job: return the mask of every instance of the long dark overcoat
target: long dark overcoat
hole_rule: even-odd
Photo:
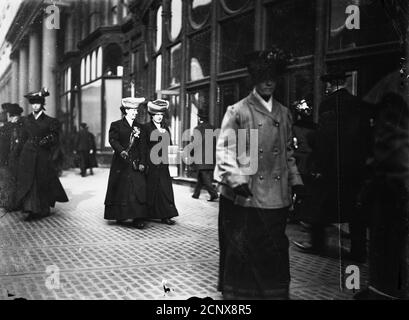
[[[95,137],[92,133],[87,130],[80,130],[76,136],[75,141],[75,150],[81,154],[82,153],[85,157],[85,159],[83,159],[85,167],[84,169],[93,168],[98,166],[96,158],[96,148]],[[93,152],[91,155],[89,152],[91,149]]]
[[[151,218],[157,219],[169,218],[177,216],[179,215],[175,206],[173,189],[172,184],[172,179],[169,170],[169,166],[167,163],[155,164],[152,161],[152,157],[151,153],[152,149],[158,142],[158,141],[151,141],[150,138],[153,131],[158,129],[152,122],[145,124],[145,126],[148,142],[148,161],[147,184],[147,201]],[[170,138],[170,133],[168,127],[166,129]],[[159,142],[161,140],[161,136],[159,136]],[[168,148],[164,148],[166,153]],[[159,157],[163,154],[159,153]],[[172,144],[171,140],[169,144]]]
[[[51,149],[58,141],[59,131],[60,125],[58,120],[42,113],[36,121],[32,113],[23,119],[23,132],[25,141],[19,159],[19,168],[17,176],[17,203],[20,204],[32,187],[36,179],[39,194],[46,199],[50,206],[54,206],[55,202],[67,202],[68,198],[59,180],[55,169],[53,166],[51,156]]]
[[[313,180],[309,187],[309,196],[304,199],[300,209],[301,213],[300,220],[316,223],[323,223],[350,222],[352,214],[357,214],[357,207],[358,195],[365,177],[366,164],[365,163],[371,152],[372,134],[370,123],[370,117],[369,106],[356,97],[352,95],[345,89],[341,89],[328,96],[320,106],[320,116],[318,128],[312,136],[310,142],[312,149],[311,157],[313,171],[320,174],[320,178]]]
[[[110,172],[105,202],[106,206],[122,205],[124,206],[128,204],[130,190],[133,190],[138,201],[142,204],[146,202],[146,186],[144,174],[136,171],[132,167],[132,161],[136,161],[137,164],[143,164],[146,168],[146,157],[147,153],[146,134],[144,128],[135,121],[132,126],[140,130],[139,137],[135,138],[132,148],[129,151],[130,159],[124,160],[119,154],[128,148],[132,131],[131,127],[125,118],[122,119],[111,123],[109,134],[109,141],[114,151]]]

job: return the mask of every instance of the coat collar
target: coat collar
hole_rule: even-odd
[[[46,115],[43,111],[37,119],[35,118],[33,113],[31,112],[28,116],[29,119],[32,120],[36,121],[39,120],[43,120],[46,116]]]
[[[254,94],[255,93],[251,92],[248,97],[249,104],[253,106],[256,112],[262,113],[262,114],[271,118],[275,121],[279,122],[280,118],[280,110],[281,104],[276,100],[275,100],[273,96],[272,103],[273,107],[271,112],[270,112],[265,108]]]

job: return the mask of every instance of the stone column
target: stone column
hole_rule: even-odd
[[[28,83],[29,91],[40,90],[41,86],[41,45],[40,47],[41,39],[41,34],[37,30],[33,30],[29,36],[29,63],[28,70],[29,68],[28,76],[29,74],[29,79]]]
[[[28,91],[28,48],[26,44],[27,43],[22,42],[19,49],[19,71],[18,84],[19,82],[18,88],[19,86],[18,94],[19,94],[17,102],[19,103],[21,107],[25,110],[25,114],[29,113],[28,107],[29,107],[27,102],[24,96]]]
[[[48,88],[50,96],[46,98],[46,110],[48,115],[52,116],[56,116],[57,112],[56,99],[58,95],[56,82],[57,83],[56,73],[57,61],[57,29],[47,29],[46,16],[44,16],[42,27],[43,31],[42,52],[42,86]]]
[[[12,71],[11,80],[11,103],[15,103],[19,102],[19,66],[18,55],[14,54],[10,57],[11,59],[11,73]]]

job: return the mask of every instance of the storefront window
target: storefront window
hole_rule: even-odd
[[[156,18],[156,36],[155,49],[157,52],[160,48],[162,44],[162,6],[160,6],[157,11]]]
[[[162,79],[162,56],[160,55],[158,55],[156,59],[156,74],[155,85],[155,89],[156,91],[161,90],[162,87],[161,83]]]
[[[91,80],[95,80],[96,78],[97,64],[96,51],[93,51],[91,58]]]
[[[111,43],[106,47],[104,51],[103,64],[104,75],[111,76],[120,76],[123,62],[122,57],[122,51],[121,47],[117,44],[115,43]]]
[[[169,85],[171,86],[175,86],[180,84],[181,79],[182,61],[182,48],[181,43],[179,43],[171,48],[170,51],[170,81]]]
[[[171,36],[171,40],[175,40],[178,36],[181,30],[182,24],[182,1],[180,0],[172,0],[171,5],[171,31],[170,29]]]
[[[275,45],[290,52],[295,56],[304,56],[313,54],[315,37],[315,1],[296,0],[294,1],[281,1],[268,6],[267,8],[266,41],[267,47]]]
[[[190,15],[189,13],[190,20],[192,27],[196,29],[201,27],[208,19],[210,15],[211,7],[212,0],[192,0],[191,2]]]
[[[254,43],[254,12],[226,21],[221,24],[221,71],[228,71],[245,67],[244,55],[253,51]]]
[[[97,53],[97,77],[101,77],[102,75],[103,58],[102,49],[103,48],[99,47]]]
[[[190,38],[189,48],[190,66],[189,80],[194,81],[202,79],[210,74],[210,57],[211,53],[210,48],[210,41],[211,33],[208,29],[207,31],[195,35]]]
[[[381,1],[357,0],[337,0],[331,2],[331,18],[329,44],[330,50],[336,50],[356,47],[392,41],[398,40],[398,36],[392,21]],[[346,8],[351,5],[356,5],[359,9],[359,29],[355,29],[347,28],[346,21],[350,14],[346,14]]]
[[[109,132],[110,124],[115,121],[119,120],[121,117],[121,113],[119,108],[122,95],[122,79],[105,79],[105,94],[104,98],[105,102],[106,118],[105,136],[104,147],[110,147],[109,140]]]
[[[97,147],[101,147],[101,88],[102,80],[98,80],[82,87],[81,90],[81,121],[87,123],[89,127],[89,131],[95,135],[96,139]]]

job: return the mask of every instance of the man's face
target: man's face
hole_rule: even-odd
[[[41,111],[42,109],[42,104],[38,103],[35,103],[31,105],[34,112],[37,113]]]
[[[271,79],[271,80],[264,81],[257,84],[256,85],[255,87],[257,92],[262,96],[264,96],[264,97],[273,95],[274,92],[276,87],[276,80]]]

